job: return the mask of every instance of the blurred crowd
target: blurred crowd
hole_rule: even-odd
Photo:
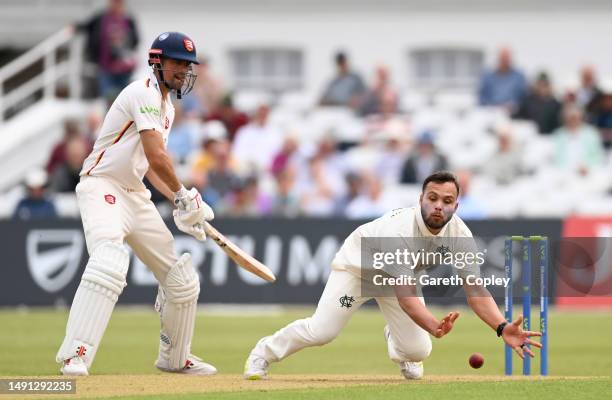
[[[436,129],[421,129],[414,122],[414,112],[401,106],[399,89],[395,86],[389,68],[380,64],[368,80],[352,67],[348,54],[339,51],[333,59],[334,69],[311,112],[327,109],[348,111],[363,128],[359,135],[347,139],[341,126],[315,138],[303,133],[308,128],[273,122],[270,114],[283,112],[273,101],[260,101],[252,111],[235,106],[233,92],[212,69],[210,61],[204,58],[194,69],[198,77],[194,90],[181,101],[175,101],[176,116],[167,145],[184,185],[196,187],[219,216],[296,216],[366,218],[375,217],[399,205],[390,188],[419,184],[430,173],[443,169],[454,169],[462,184],[459,214],[471,220],[488,216],[480,198],[471,196],[470,181],[474,175],[486,174],[499,185],[507,185],[528,173],[521,162],[523,149],[516,145],[512,120],[531,121],[539,136],[549,136],[554,144],[554,167],[585,178],[592,171],[609,163],[612,140],[612,92],[599,87],[596,69],[587,65],[577,72],[580,85],[555,92],[551,76],[543,71],[530,80],[513,61],[511,49],[501,48],[494,65],[483,72],[474,96],[478,103],[474,107],[494,109],[506,116],[509,122],[492,125],[495,148],[490,158],[481,160],[477,167],[464,168],[448,159],[454,150],[444,146]],[[83,121],[66,121],[64,138],[52,149],[45,171],[34,171],[27,176],[28,195],[18,206],[14,216],[22,218],[56,213],[48,194],[74,191],[83,160],[88,155],[102,121],[101,112],[93,112]],[[128,17],[121,18],[121,1],[110,1],[119,7],[88,22],[87,29],[107,32],[110,26],[119,26],[124,36],[96,44],[101,69],[100,96],[107,98],[128,80],[133,67],[128,56],[138,40],[131,33],[134,25]],[[166,200],[155,191],[152,198],[160,204]],[[122,43],[126,51],[117,50],[117,43]]]

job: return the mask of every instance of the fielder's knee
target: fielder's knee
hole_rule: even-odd
[[[418,346],[412,346],[409,348],[397,349],[398,354],[403,360],[415,362],[422,361],[429,357],[431,353],[432,349],[432,344],[430,339],[426,341],[422,341]]]
[[[313,345],[323,345],[328,343],[332,341],[336,338],[339,333],[339,330],[332,326],[328,324],[324,325],[320,324],[314,324],[311,317],[308,322],[309,330],[311,334]]]

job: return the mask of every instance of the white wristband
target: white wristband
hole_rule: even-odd
[[[181,189],[179,191],[175,192],[174,191],[174,196],[177,197],[184,197],[188,191],[187,190],[184,186],[181,186]]]
[[[187,196],[188,192],[186,188],[183,186],[182,185],[180,191],[174,192],[174,201],[175,205],[178,205],[179,199],[181,199]]]

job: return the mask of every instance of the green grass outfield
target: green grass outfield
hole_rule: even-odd
[[[237,399],[265,398],[274,399],[353,399],[450,399],[467,398],[516,399],[605,398],[612,390],[612,312],[597,311],[551,312],[549,326],[550,356],[549,360],[551,377],[547,379],[503,378],[503,349],[501,340],[469,310],[463,310],[452,333],[441,339],[433,339],[433,353],[425,363],[426,380],[419,382],[407,382],[400,378],[397,366],[388,359],[382,332],[385,321],[376,308],[361,309],[335,341],[323,347],[307,349],[271,367],[271,380],[264,382],[244,382],[239,377],[247,354],[257,340],[296,319],[308,316],[313,308],[293,309],[281,312],[237,313],[207,312],[205,306],[197,319],[193,351],[218,368],[221,374],[213,378],[179,376],[159,373],[153,366],[157,349],[159,323],[156,312],[143,309],[116,309],[91,372],[95,376],[79,379],[76,387],[84,389],[78,396],[93,397],[187,399],[204,398]],[[66,311],[42,310],[3,310],[0,315],[0,376],[57,376],[58,368],[54,361],[55,353],[63,337],[67,315]],[[486,360],[483,368],[476,370],[470,368],[466,359],[474,352],[482,353]],[[539,358],[532,362],[533,373],[539,371]],[[520,372],[520,360],[515,356],[515,371]],[[178,393],[153,396],[149,393]],[[445,310],[433,310],[439,317]],[[195,395],[190,392],[207,392]]]

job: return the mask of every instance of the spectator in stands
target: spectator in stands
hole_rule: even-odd
[[[458,200],[459,206],[457,212],[460,218],[468,220],[486,219],[487,213],[485,205],[476,197],[471,194],[471,186],[472,173],[467,170],[461,170],[456,173],[458,182],[461,189]]]
[[[308,215],[320,216],[333,215],[336,200],[343,196],[346,191],[345,176],[348,170],[346,156],[344,152],[339,152],[337,143],[333,135],[329,134],[320,140],[314,153],[303,166],[299,165],[296,183],[296,189],[300,195],[301,210]]]
[[[357,108],[361,97],[364,93],[366,88],[360,75],[352,71],[349,66],[347,55],[343,52],[338,52],[335,57],[335,61],[337,70],[337,75],[330,82],[326,88],[319,103],[324,106],[344,106],[353,108]]]
[[[506,185],[511,183],[521,174],[520,154],[515,146],[512,136],[512,133],[509,126],[500,126],[496,129],[498,145],[497,150],[493,156],[488,162],[484,164],[484,172],[494,178],[497,183],[501,185]]]
[[[383,99],[397,99],[397,91],[390,85],[389,68],[385,65],[379,65],[376,69],[376,76],[374,84],[363,96],[359,106],[359,115],[364,116],[382,113]],[[397,109],[397,102],[393,102],[394,108],[386,111],[396,114]]]
[[[54,146],[46,166],[46,170],[49,175],[52,175],[57,167],[65,162],[66,158],[66,149],[67,143],[74,139],[81,137],[81,130],[78,122],[74,120],[66,120],[64,123],[64,134],[62,140]]]
[[[225,197],[229,194],[239,178],[237,171],[236,164],[231,157],[229,141],[223,140],[219,140],[209,139],[205,141],[205,152],[204,157],[198,167],[193,173],[193,184],[201,193],[206,202],[214,206],[222,203]],[[199,169],[200,173],[196,173]]]
[[[479,103],[484,106],[500,106],[506,108],[509,113],[515,113],[526,94],[527,90],[527,83],[524,74],[513,66],[511,50],[505,47],[499,50],[498,59],[498,63],[495,70],[485,72],[481,79],[479,90]]]
[[[603,93],[598,100],[598,104],[596,114],[594,117],[594,123],[600,130],[603,141],[606,148],[612,147],[612,93]]]
[[[299,197],[297,193],[295,185],[296,175],[296,168],[290,164],[275,174],[276,184],[276,192],[272,200],[271,213],[272,215],[285,217],[296,217],[300,212],[300,208]]]
[[[365,219],[378,218],[386,212],[389,211],[389,207],[385,202],[383,196],[383,187],[381,181],[375,177],[369,174],[364,174],[363,181],[364,179],[365,186],[364,190],[346,206],[345,216],[351,219]]]
[[[218,108],[209,113],[205,120],[207,121],[211,121],[215,120],[223,123],[227,131],[229,142],[233,141],[238,130],[249,122],[249,117],[244,113],[237,110],[233,105],[232,94],[227,94],[222,100]]]
[[[577,95],[576,97],[577,88],[572,85],[573,84],[569,84],[563,89],[563,93],[561,98],[562,110],[565,106],[570,105],[577,105]]]
[[[198,75],[192,92],[185,98],[188,103],[195,103],[191,106],[194,116],[204,117],[218,109],[222,102],[224,93],[223,83],[221,79],[213,74],[210,69],[210,63],[208,58],[200,57],[199,59],[200,65],[194,65],[194,73]]]
[[[380,152],[380,156],[375,168],[375,174],[384,184],[396,184],[400,182],[403,167],[407,156],[408,144],[406,132],[398,131],[390,131],[385,135],[386,137],[384,147]]]
[[[194,157],[192,164],[192,182],[198,187],[203,186],[197,182],[199,182],[199,178],[206,175],[210,169],[215,166],[215,147],[219,145],[219,143],[225,143],[226,148],[230,145],[227,139],[227,131],[224,125],[218,121],[211,121],[203,124],[202,131],[201,151]],[[230,157],[229,164],[232,170],[237,171],[238,167],[237,163],[234,159]]]
[[[514,118],[531,120],[537,124],[540,133],[549,134],[559,127],[560,123],[561,104],[553,95],[551,84],[548,76],[545,72],[541,72],[538,76],[529,94],[523,100],[518,110],[514,116]]]
[[[256,110],[251,122],[237,131],[232,147],[232,154],[240,163],[241,170],[267,171],[271,164],[275,155],[281,147],[282,139],[280,132],[268,123],[268,118],[270,110],[268,104],[262,104]]]
[[[321,217],[328,216],[333,214],[336,200],[339,197],[337,191],[336,181],[335,177],[327,174],[323,157],[319,156],[314,156],[309,161],[309,166],[308,170],[309,178],[302,182],[300,201],[300,207],[303,213],[308,216]]]
[[[50,180],[50,186],[53,192],[59,193],[74,192],[76,186],[80,180],[80,172],[82,168],[83,162],[88,154],[88,148],[85,139],[81,137],[76,137],[66,143],[66,160],[56,168]]]
[[[219,208],[219,214],[234,217],[254,217],[268,215],[271,211],[273,205],[271,199],[259,191],[257,176],[252,175],[245,178],[234,180],[233,189],[224,201],[223,206]]]
[[[409,157],[403,165],[400,182],[410,184],[420,183],[424,181],[426,177],[437,171],[446,170],[448,163],[445,157],[436,150],[433,134],[430,132],[424,132],[419,138],[417,143],[416,150],[413,155]]]
[[[102,119],[97,109],[92,109],[88,114],[86,120],[86,130],[84,135],[85,139],[88,144],[88,149],[90,153],[93,148],[93,146],[98,135],[100,127],[102,123]]]
[[[175,116],[171,132],[168,137],[167,148],[175,163],[181,164],[185,164],[192,151],[199,127],[197,121],[186,116],[181,105],[177,103],[175,106]]]
[[[46,197],[45,190],[48,174],[42,169],[33,169],[26,175],[25,182],[27,193],[26,197],[19,201],[13,214],[13,220],[26,220],[44,218],[53,218],[57,217],[57,213],[54,204]]]
[[[588,64],[581,69],[581,83],[576,92],[576,104],[583,109],[587,118],[587,121],[593,123],[596,118],[594,114],[596,113],[599,101],[603,93],[598,86],[595,71],[593,67]]]
[[[125,12],[124,0],[109,0],[107,9],[95,16],[77,28],[85,31],[87,35],[87,55],[90,61],[96,63],[98,67],[98,95],[102,97],[111,103],[121,90],[128,85],[136,65],[135,53],[139,43],[139,36],[135,20]]]
[[[334,135],[330,133],[318,142],[314,157],[320,159],[323,171],[326,176],[332,183],[336,192],[339,194],[344,192],[345,188],[344,183],[344,177],[348,170],[345,152],[338,151],[338,143]]]
[[[297,137],[291,135],[287,135],[284,140],[282,146],[280,150],[274,157],[272,163],[270,167],[270,171],[273,175],[277,175],[283,171],[295,162],[295,157],[297,157],[298,146],[298,142]]]
[[[345,178],[347,190],[345,194],[338,199],[336,203],[335,208],[334,214],[338,216],[346,216],[347,206],[361,194],[363,187],[363,180],[361,175],[357,173],[351,171],[346,174]]]
[[[381,97],[381,104],[380,113],[371,115],[365,118],[367,135],[374,138],[382,136],[386,137],[390,136],[394,136],[403,141],[412,141],[411,121],[410,116],[397,113],[398,109],[398,94],[394,91],[388,91]]]
[[[604,151],[599,133],[593,126],[586,124],[583,120],[583,113],[579,107],[569,105],[565,107],[563,111],[563,126],[554,132],[556,143],[556,162],[558,166],[577,172],[582,175],[586,175],[590,169],[601,166],[604,160]]]

